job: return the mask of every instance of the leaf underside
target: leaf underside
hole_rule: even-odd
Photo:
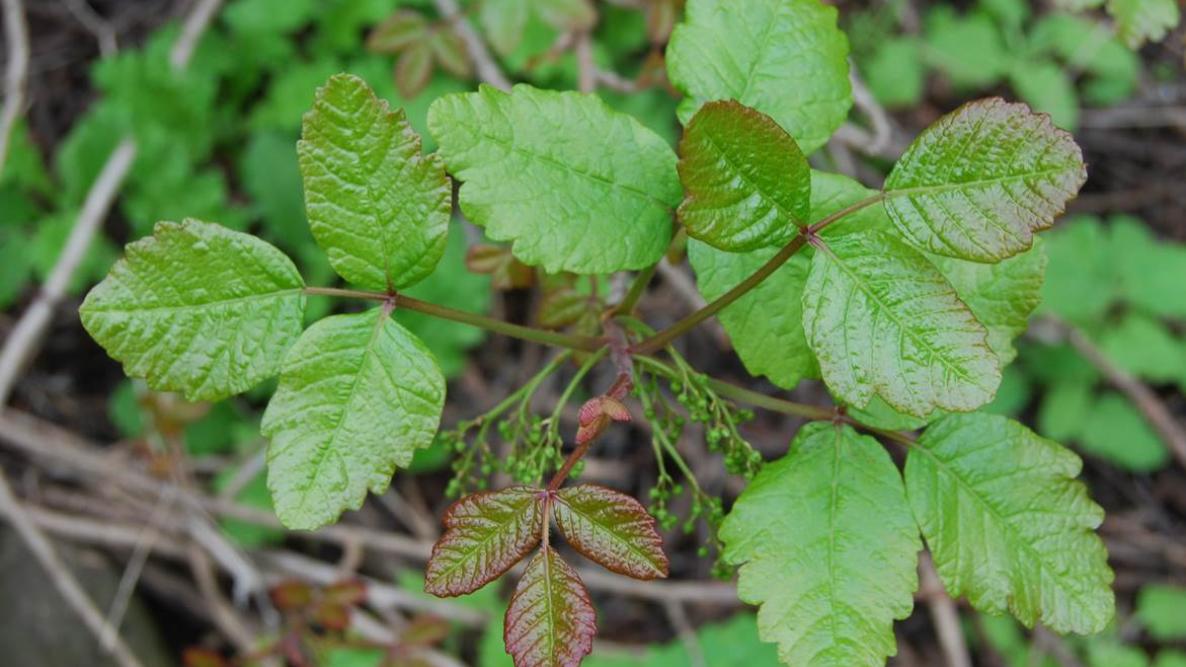
[[[992,98],[968,103],[937,121],[921,134],[898,161],[885,183],[885,206],[896,226],[919,249],[936,254],[990,263],[1018,254],[1031,246],[1034,233],[1050,227],[1087,178],[1081,151],[1070,134],[1055,127],[1046,115],[1032,113],[1027,106]]]
[[[660,259],[671,238],[671,213],[683,196],[676,171],[676,156],[664,140],[629,115],[613,111],[597,97],[573,92],[544,91],[520,83],[509,94],[484,84],[477,93],[452,94],[437,99],[430,108],[428,122],[448,169],[461,183],[459,203],[467,218],[484,227],[490,239],[513,242],[513,254],[524,263],[548,270],[592,274],[643,268]]]
[[[1039,622],[1057,632],[1093,633],[1102,630],[1113,616],[1114,604],[1106,548],[1094,531],[1103,519],[1103,510],[1091,501],[1083,484],[1074,479],[1083,466],[1076,454],[1005,417],[978,413],[946,416],[926,430],[908,456],[905,472],[908,495],[942,581],[952,596],[966,596],[975,608],[990,615],[1011,612],[1027,627]]]
[[[858,435],[851,427],[816,422],[802,428],[785,458],[767,465],[742,493],[721,528],[725,560],[739,565],[739,597],[748,603],[761,605],[758,621],[761,639],[778,643],[784,664],[817,667],[880,666],[897,651],[892,621],[909,616],[917,583],[917,553],[922,547],[900,474],[885,449],[870,437]]]
[[[681,121],[687,123],[703,103],[714,100],[734,100],[765,113],[794,138],[805,154],[823,145],[849,114],[851,91],[848,75],[848,40],[837,26],[837,10],[816,0],[689,0],[685,20],[674,29],[666,51],[667,72],[672,84],[687,96],[678,108]]]
[[[804,295],[804,326],[807,339],[815,352],[826,384],[842,400],[863,409],[875,394],[883,398],[892,408],[917,417],[926,417],[936,410],[972,411],[991,400],[1001,379],[998,361],[986,342],[986,331],[959,298],[950,284],[922,254],[881,232],[860,232],[829,240],[827,248],[815,252]]]
[[[392,112],[359,77],[341,73],[332,77],[317,93],[313,109],[304,116],[298,151],[310,227],[317,242],[326,250],[334,270],[346,280],[361,287],[380,291],[411,286],[431,273],[444,252],[451,210],[451,189],[441,161],[436,155],[421,156],[421,138],[412,130],[402,109]]]
[[[216,224],[187,219],[184,223],[158,222],[152,236],[127,245],[126,255],[87,296],[79,311],[86,331],[115,359],[122,362],[128,376],[145,378],[153,390],[182,392],[189,400],[217,400],[248,389],[279,371],[285,353],[301,333],[304,305],[303,282],[293,263],[278,249],[250,235],[232,231]]]
[[[643,580],[666,577],[668,573],[668,560],[662,549],[662,540],[655,527],[655,520],[638,501],[629,496],[605,487],[594,485],[581,485],[560,490],[557,494],[553,508],[556,521],[566,540],[578,552],[614,572]]]
[[[704,105],[691,120],[680,143],[679,173],[686,195],[678,210],[679,221],[688,229],[688,235],[720,249],[737,252],[786,243],[807,223],[810,212],[811,171],[795,140],[765,114],[733,101],[716,101]]]
[[[543,514],[540,509],[540,490],[524,486],[518,486],[496,491],[476,493],[460,499],[450,506],[443,519],[446,531],[434,546],[426,571],[425,591],[438,596],[457,596],[475,591],[504,573],[525,556],[539,543],[542,529]]]
[[[268,451],[268,482],[279,518],[288,528],[312,530],[335,520],[344,509],[359,509],[369,488],[374,494],[385,490],[397,466],[408,467],[416,450],[430,445],[438,427],[445,396],[445,381],[435,361],[423,343],[378,307],[366,312],[328,317],[311,326],[288,352],[277,390],[265,412],[261,432],[272,438]]]
[[[577,667],[592,648],[592,641],[596,631],[596,614],[585,587],[574,570],[561,559],[551,547],[546,546],[529,562],[510,600],[504,623],[504,640],[507,652],[513,657],[515,667]]]

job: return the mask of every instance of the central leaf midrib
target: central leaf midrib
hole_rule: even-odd
[[[1028,179],[1057,175],[1074,170],[1074,167],[1068,166],[1042,170],[1021,174],[959,182],[931,185],[896,188],[887,185],[884,191],[884,196],[888,199],[904,196],[945,192],[976,188],[997,184],[1019,181],[1024,182]]]
[[[846,266],[827,244],[821,240],[819,246],[823,253],[832,258],[836,265],[859,289],[873,300],[887,315],[890,320],[903,332],[932,355],[932,358],[938,359],[943,366],[964,380],[974,382],[973,377],[966,372],[956,366],[952,366],[947,359],[922,338],[912,329],[903,325],[891,308],[861,280],[859,276]]]
[[[133,314],[149,312],[158,313],[167,313],[184,312],[203,309],[221,305],[229,305],[266,299],[283,297],[302,292],[303,287],[294,287],[280,290],[206,302],[171,306],[162,305],[158,306],[133,307],[101,307],[89,306],[85,309],[92,313],[123,314]]]
[[[1039,563],[1043,569],[1050,573],[1058,572],[1029,542],[1016,534],[1014,525],[1000,514],[995,507],[960,475],[955,473],[946,463],[940,459],[925,445],[917,443],[913,450],[924,453],[938,468],[957,481],[957,483],[1001,525],[1005,527],[1013,542],[1020,545],[1022,549],[1032,555],[1035,561]],[[1085,602],[1079,594],[1064,586],[1060,586],[1073,597],[1081,602]],[[1013,601],[1014,597],[1011,592],[1007,597],[1007,601]],[[1042,615],[1043,609],[1038,607],[1038,615]],[[1050,574],[1058,582],[1061,578]],[[1010,586],[1014,582],[1010,578]]]
[[[386,313],[379,311],[377,319],[363,352],[361,361],[353,379],[345,402],[327,441],[325,446],[319,450],[310,475],[306,478],[310,481],[300,494],[300,501],[296,509],[298,511],[303,510],[308,499],[310,490],[316,485],[316,479],[322,466],[332,452],[338,436],[352,405],[373,347],[389,317]]]
[[[615,540],[623,544],[650,566],[654,571],[660,571],[652,565],[650,559],[646,553],[639,549],[631,542],[613,532],[608,526],[597,521],[587,514],[577,509],[573,504],[566,500],[558,497],[559,501],[575,514],[584,518],[593,525],[601,528]]]
[[[646,191],[632,187],[630,185],[589,172],[580,171],[563,162],[546,155],[532,151],[511,140],[482,132],[476,132],[478,136],[506,148],[510,151],[548,164],[563,171],[578,175],[592,181],[606,185],[614,189],[619,189],[637,198],[641,198],[668,210],[673,206]],[[473,165],[468,169],[481,169],[489,167]]]
[[[728,152],[717,143],[710,133],[705,133],[706,140],[718,153],[729,167],[764,200],[772,204],[781,213],[788,218],[798,227],[804,227],[804,221],[801,217],[785,209],[780,201],[775,197],[766,193],[764,189],[756,184],[750,177],[748,173],[732,160]]]

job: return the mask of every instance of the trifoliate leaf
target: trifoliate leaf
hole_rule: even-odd
[[[680,120],[686,123],[705,101],[732,99],[768,115],[795,139],[805,154],[821,147],[846,118],[851,104],[851,89],[848,77],[848,42],[837,26],[837,10],[817,0],[689,0],[684,21],[675,27],[666,51],[667,72],[672,83],[687,96],[679,108]]]
[[[977,610],[995,615],[1009,611],[1029,628],[1039,621],[1055,632],[1089,634],[1103,630],[1114,614],[1114,602],[1105,546],[1093,531],[1103,521],[1103,510],[1091,501],[1083,484],[1074,479],[1083,465],[1074,453],[1007,418],[984,414],[950,415],[930,426],[909,453],[905,471],[908,496],[943,583],[952,596],[966,596]]]
[[[630,116],[610,110],[599,98],[574,92],[544,91],[520,84],[509,94],[485,85],[478,92],[439,97],[429,110],[429,126],[449,170],[462,183],[459,193],[460,206],[468,218],[483,227],[491,240],[512,241],[516,258],[551,272],[566,271],[591,274],[646,267],[659,259],[671,239],[671,212],[683,196],[676,171],[676,157],[665,141]]]
[[[556,521],[567,542],[581,554],[617,573],[644,580],[666,577],[668,572],[668,560],[662,549],[662,539],[656,530],[655,521],[638,501],[629,496],[605,487],[585,484],[560,490],[556,496],[553,508]]]
[[[1169,454],[1165,445],[1139,411],[1124,397],[1114,392],[1106,392],[1100,396],[1086,416],[1079,439],[1079,446],[1085,452],[1108,461],[1122,468],[1138,472],[1147,472],[1159,469],[1168,462]]]
[[[513,657],[516,667],[576,667],[592,648],[592,639],[596,632],[596,614],[585,587],[574,570],[561,559],[551,547],[545,545],[538,555],[530,561],[511,598],[505,617],[504,639],[507,652]]]
[[[1186,638],[1186,618],[1181,611],[1186,608],[1186,587],[1153,584],[1143,587],[1137,597],[1136,615],[1150,635],[1160,641],[1180,640]]]
[[[279,385],[263,417],[262,432],[272,438],[268,453],[268,482],[279,518],[288,528],[312,530],[333,521],[346,509],[359,509],[369,488],[375,494],[386,489],[397,466],[408,467],[416,450],[431,445],[443,409],[445,382],[429,350],[380,308],[360,313],[331,316],[312,325],[287,354]]]
[[[804,337],[801,296],[810,266],[810,246],[794,256],[767,279],[721,312],[718,316],[747,370],[754,376],[766,375],[775,385],[792,389],[801,379],[819,377],[818,365]],[[724,252],[692,239],[688,244],[688,257],[696,273],[698,288],[707,300],[712,301],[731,289],[757,270],[777,252],[777,248],[765,248],[743,253]],[[811,175],[811,221],[817,221],[836,211],[877,193],[844,176],[814,171]],[[882,207],[868,207],[824,229],[823,234],[826,239],[864,229],[887,229],[890,225]]]
[[[307,214],[314,237],[327,252],[332,266],[341,277],[362,287],[377,290],[397,289],[413,285],[433,271],[444,250],[451,211],[451,187],[438,157],[421,155],[420,137],[410,128],[403,110],[391,112],[385,101],[379,101],[364,81],[352,75],[334,75],[318,92],[312,111],[306,114],[298,149],[306,199]]]
[[[703,106],[690,121],[680,143],[679,173],[686,195],[678,210],[679,221],[687,228],[689,236],[720,249],[737,252],[786,243],[810,222],[811,171],[796,142],[767,115],[733,101],[713,101]]]
[[[1040,302],[1046,263],[1044,248],[1035,240],[1034,248],[995,264],[984,264],[935,255],[930,256],[930,260],[948,280],[979,322],[987,329],[989,346],[998,357],[1003,368],[1017,356],[1012,341],[1027,329],[1029,317]]]
[[[825,384],[843,401],[864,408],[874,395],[880,395],[893,409],[924,418],[937,409],[971,411],[991,400],[1001,379],[998,361],[987,343],[987,333],[942,274],[919,253],[883,232],[862,232],[835,238],[816,249],[803,296],[803,319],[806,338],[816,355]]]
[[[1031,246],[1034,232],[1050,227],[1087,178],[1080,150],[1071,135],[1053,126],[1047,116],[1030,113],[1027,107],[995,98],[968,103],[930,126],[911,145],[885,181],[886,208],[897,227],[916,247],[936,254],[991,263],[1022,252]]]
[[[739,498],[721,528],[725,560],[739,565],[739,598],[761,606],[757,620],[762,640],[778,643],[784,664],[844,667],[884,665],[886,657],[897,652],[892,621],[909,616],[917,583],[917,552],[922,548],[900,474],[885,449],[870,437],[859,435],[849,427],[816,422],[802,428],[784,459],[766,465]]]
[[[1134,49],[1147,41],[1160,41],[1168,31],[1176,26],[1179,20],[1179,10],[1177,0],[1108,0],[1107,5],[1108,11],[1116,21],[1117,34],[1129,47]]]
[[[215,400],[246,390],[279,372],[284,354],[300,334],[304,307],[303,282],[293,263],[276,248],[254,237],[194,219],[181,223],[159,222],[152,236],[128,245],[125,258],[116,263],[108,276],[88,294],[79,312],[86,331],[116,359],[122,362],[128,377],[145,378],[152,389],[182,392],[189,400]]]
[[[434,546],[425,574],[425,591],[438,596],[455,596],[470,593],[499,577],[529,553],[540,541],[544,517],[540,504],[541,490],[525,486],[516,486],[497,491],[476,493],[462,498],[450,506],[443,519],[446,531]]]

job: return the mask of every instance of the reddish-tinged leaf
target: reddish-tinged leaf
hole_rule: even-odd
[[[371,31],[366,40],[366,49],[376,53],[395,54],[412,44],[419,41],[426,35],[428,26],[425,17],[414,10],[399,10],[389,18]]]
[[[431,74],[433,61],[431,47],[425,40],[413,44],[404,50],[395,67],[395,82],[401,96],[407,99],[416,97],[428,83]]]
[[[349,626],[350,620],[350,608],[346,605],[325,601],[316,608],[313,615],[313,621],[327,630],[336,631],[343,631]]]
[[[447,71],[461,78],[468,78],[471,74],[471,65],[464,43],[455,31],[451,29],[437,30],[429,41],[430,46],[437,62]]]
[[[599,485],[581,485],[559,490],[553,508],[555,518],[568,543],[580,553],[614,572],[644,580],[667,577],[669,561],[662,549],[662,540],[656,529],[655,521],[640,503],[632,497]]]
[[[535,281],[535,274],[532,268],[515,259],[507,247],[489,244],[479,244],[471,247],[467,254],[466,265],[471,272],[490,275],[494,289],[505,290],[531,287]]]
[[[587,312],[591,309],[597,309],[600,305],[598,301],[569,287],[562,287],[547,292],[541,300],[537,320],[540,326],[552,329],[560,329],[576,323]]]
[[[524,486],[517,486],[498,491],[477,493],[458,500],[446,511],[443,521],[447,531],[434,546],[432,555],[427,566],[425,591],[438,596],[455,596],[472,592],[501,575],[530,552],[539,542],[542,529],[542,513],[540,507],[540,490]]]
[[[213,651],[206,649],[192,647],[185,649],[182,658],[184,667],[227,667],[229,663],[219,654]]]
[[[507,652],[513,657],[515,667],[576,667],[591,650],[593,637],[596,632],[596,615],[585,587],[575,572],[547,545],[530,561],[512,596],[505,617],[504,640]]]
[[[410,646],[421,647],[431,646],[441,642],[448,637],[451,627],[447,621],[436,617],[428,616],[420,616],[413,619],[399,637],[400,645],[406,647]]]
[[[360,580],[353,579],[336,582],[326,587],[323,591],[323,599],[329,602],[350,606],[356,606],[363,603],[366,598],[366,584]]]
[[[273,604],[282,611],[291,611],[305,607],[310,604],[313,594],[312,588],[305,582],[298,580],[286,580],[274,585],[270,592]]]

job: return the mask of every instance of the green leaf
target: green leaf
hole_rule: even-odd
[[[989,346],[997,356],[1002,367],[1017,357],[1012,341],[1027,330],[1029,317],[1039,304],[1047,260],[1044,250],[1036,240],[1034,247],[1027,251],[995,264],[984,264],[935,255],[930,256],[930,260],[952,285],[960,299],[965,303],[979,322],[987,329]]]
[[[596,615],[586,589],[575,571],[562,560],[551,547],[545,545],[537,556],[530,561],[512,596],[506,612],[504,638],[507,652],[513,657],[516,667],[576,667],[592,648],[592,639],[596,632]]]
[[[721,528],[725,560],[739,566],[739,597],[747,603],[761,605],[758,617],[760,637],[780,645],[780,659],[787,665],[851,666],[880,666],[897,651],[892,621],[909,617],[918,583],[916,569],[921,544],[899,472],[885,449],[870,437],[858,435],[851,427],[818,422],[802,427],[785,458],[765,466],[738,499]]]
[[[421,156],[420,138],[410,127],[402,110],[391,112],[385,102],[378,100],[364,81],[352,75],[334,75],[319,91],[312,111],[306,115],[298,148],[310,226],[319,244],[326,249],[332,266],[343,278],[362,287],[379,290],[404,288],[414,284],[432,272],[444,252],[451,210],[451,187],[437,156]]]
[[[1160,641],[1169,641],[1186,639],[1186,618],[1181,611],[1186,608],[1186,588],[1167,585],[1148,585],[1141,589],[1137,599],[1136,616],[1151,636]]]
[[[1108,326],[1099,333],[1099,346],[1104,355],[1124,370],[1138,377],[1162,383],[1169,383],[1186,374],[1186,348],[1167,326],[1159,321],[1136,312],[1130,312],[1117,323]]]
[[[861,70],[874,97],[883,105],[889,108],[897,108],[908,107],[918,103],[924,92],[926,71],[921,55],[921,46],[915,37],[896,37],[882,41],[866,62],[863,62]]]
[[[1186,246],[1156,239],[1147,225],[1139,219],[1129,216],[1117,215],[1110,218],[1110,249],[1106,261],[1114,265],[1117,276],[1119,296],[1129,303],[1151,314],[1162,317],[1182,319],[1186,318],[1186,291],[1180,288],[1186,281]]]
[[[304,305],[303,282],[292,262],[278,250],[257,238],[208,223],[188,219],[182,223],[162,222],[157,225],[153,236],[127,245],[125,258],[116,263],[108,277],[88,294],[80,310],[82,322],[90,335],[123,365],[127,376],[145,378],[152,389],[182,392],[189,400],[213,400],[239,393],[276,374],[286,351],[300,335]]]
[[[19,229],[0,228],[0,309],[6,309],[21,295],[30,277],[32,268],[30,258],[30,242]]]
[[[1092,323],[1103,315],[1112,304],[1119,290],[1116,272],[1116,262],[1111,255],[1111,248],[1105,231],[1098,219],[1090,217],[1075,217],[1063,223],[1047,237],[1046,247],[1048,259],[1046,280],[1042,289],[1041,309],[1078,324]]]
[[[431,445],[443,408],[446,382],[426,346],[379,308],[360,313],[332,316],[316,323],[303,334],[287,355],[279,385],[263,417],[262,432],[272,438],[268,453],[268,483],[280,520],[289,528],[311,530],[334,521],[344,509],[359,509],[369,488],[375,494],[385,491],[397,466],[407,468],[416,450]]]
[[[676,171],[676,157],[664,140],[628,115],[612,111],[598,97],[571,92],[544,91],[520,84],[509,94],[484,84],[478,92],[438,97],[429,110],[429,126],[450,172],[463,183],[459,192],[460,207],[469,219],[485,228],[488,236],[495,241],[514,241],[513,253],[522,261],[554,273],[562,270],[587,274],[642,268],[656,262],[667,248],[671,233],[671,213],[682,195]]]
[[[848,73],[848,41],[837,27],[837,10],[816,0],[689,0],[684,21],[675,27],[666,51],[667,72],[672,84],[687,96],[679,108],[680,121],[687,122],[705,102],[724,99],[734,100],[765,113],[794,138],[805,154],[822,146],[846,118],[852,101]]]
[[[874,395],[880,395],[891,407],[914,416],[926,417],[936,409],[971,411],[991,400],[1001,379],[998,361],[987,343],[986,331],[960,299],[948,281],[921,254],[888,235],[878,232],[861,232],[837,238],[816,249],[803,297],[803,319],[806,338],[817,356],[825,383],[839,398],[858,407],[865,407]]]
[[[285,243],[286,247],[297,247],[305,241],[312,245],[313,239],[309,232],[305,215],[301,177],[296,154],[294,148],[296,141],[286,133],[271,131],[253,132],[239,161],[239,177],[243,187],[253,200],[254,207],[262,218],[264,225],[274,238]]]
[[[1106,392],[1100,396],[1086,417],[1079,440],[1080,448],[1089,454],[1097,456],[1125,469],[1140,472],[1148,472],[1162,468],[1170,458],[1167,448],[1139,411],[1124,397],[1114,392]]]
[[[1144,652],[1138,648],[1121,644],[1115,639],[1100,639],[1094,638],[1087,646],[1088,667],[1145,667],[1149,664]]]
[[[1055,62],[1043,59],[1034,61],[1020,61],[1011,68],[1009,76],[1011,85],[1021,99],[1031,105],[1035,111],[1049,114],[1054,124],[1061,128],[1073,131],[1077,126],[1080,105],[1073,80],[1065,67]]]
[[[1074,479],[1083,465],[1076,455],[1054,442],[1040,437],[1020,424],[1003,417],[981,414],[946,416],[927,429],[908,455],[905,472],[908,496],[945,587],[954,596],[966,596],[977,610],[995,615],[1009,611],[1029,628],[1039,621],[1056,632],[1088,634],[1102,630],[1113,617],[1112,575],[1103,543],[1093,531],[1103,520],[1103,510],[1091,501],[1083,484]]]
[[[1011,56],[1004,43],[1003,37],[991,17],[978,11],[961,18],[950,6],[939,4],[926,16],[926,30],[925,59],[934,67],[945,73],[955,87],[965,89],[983,89],[991,86],[1007,73]]]
[[[1153,667],[1186,667],[1186,653],[1174,650],[1161,650],[1158,654]]]
[[[1031,246],[1034,232],[1050,227],[1086,178],[1081,152],[1071,135],[1053,126],[1047,116],[1033,114],[1024,105],[1008,103],[998,97],[966,104],[929,127],[914,141],[887,178],[885,206],[897,227],[916,246],[931,253],[990,263],[1018,254]]]
[[[689,236],[720,249],[737,252],[786,243],[810,222],[811,170],[794,140],[767,115],[730,100],[706,103],[689,123],[680,144],[679,174],[686,193],[678,212],[679,221],[687,228]]]
[[[1083,434],[1094,403],[1093,387],[1091,383],[1070,379],[1058,381],[1047,389],[1037,415],[1037,426],[1042,435],[1057,441],[1067,441],[1076,440]]]
[[[805,339],[802,316],[802,294],[810,266],[810,247],[802,250],[755,288],[722,311],[718,316],[747,370],[754,376],[766,375],[775,385],[792,389],[801,379],[819,377],[818,364]],[[698,288],[708,301],[714,300],[744,280],[778,252],[777,248],[765,248],[743,253],[724,252],[692,239],[688,244],[688,257],[696,273]],[[849,178],[835,174],[812,172],[811,220],[815,221],[875,193]],[[828,238],[863,229],[887,229],[890,225],[882,207],[868,207],[824,229],[823,235]]]
[[[471,593],[502,575],[529,553],[540,541],[543,525],[543,513],[541,509],[541,490],[525,486],[517,486],[497,491],[476,493],[462,498],[451,505],[443,518],[446,531],[434,546],[425,574],[425,591],[438,596],[455,596]]]
[[[1135,49],[1147,41],[1159,41],[1179,22],[1179,9],[1176,0],[1108,0],[1107,5],[1108,11],[1116,21],[1117,34],[1129,47]]]
[[[612,571],[638,579],[646,580],[666,577],[668,573],[668,560],[662,549],[662,539],[656,530],[655,521],[638,501],[629,496],[602,486],[585,484],[560,490],[556,495],[553,507],[556,521],[567,542],[578,552]]]

